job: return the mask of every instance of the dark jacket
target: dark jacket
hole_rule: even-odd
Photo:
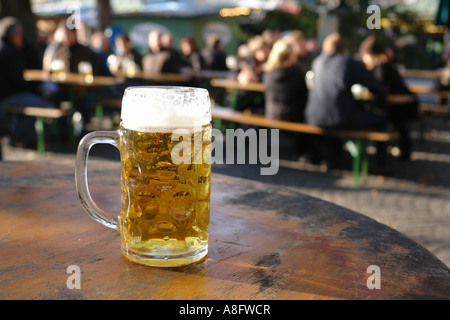
[[[78,73],[78,64],[83,61],[91,63],[93,70],[94,75],[102,75],[102,68],[100,59],[98,55],[89,47],[83,45],[79,43],[77,43],[69,47],[59,43],[55,43],[48,46],[46,51],[45,56],[50,56],[52,60],[59,59],[64,61],[66,65],[67,71],[74,73]]]
[[[340,54],[331,55],[323,53],[312,63],[312,70],[314,73],[314,87],[310,92],[305,112],[305,116],[307,123],[326,128],[346,127],[346,125],[351,124],[353,119],[359,111],[358,105],[352,94],[351,89],[352,85],[359,84],[366,87],[374,94],[376,103],[380,109],[387,109],[386,98],[386,92],[382,84],[376,79],[372,73],[367,70],[363,64],[353,59],[350,55]]]
[[[205,68],[205,63],[203,58],[200,52],[196,51],[194,52],[188,56],[184,55],[181,55],[182,62],[182,66],[185,67],[191,68],[194,72],[199,72]]]
[[[226,56],[224,52],[215,48],[209,47],[202,49],[201,54],[205,63],[205,69],[207,70],[224,71],[228,70],[226,63]]]
[[[390,63],[384,63],[376,66],[373,71],[374,76],[385,86],[388,94],[397,94],[410,95],[414,97],[414,101],[408,103],[389,105],[388,111],[388,115],[391,121],[395,123],[399,121],[418,119],[418,112],[419,102],[416,96],[409,90],[395,66]]]
[[[308,92],[305,81],[303,70],[299,66],[295,65],[290,67],[271,71],[265,71],[263,75],[263,81],[265,85],[265,116],[270,119],[282,120],[298,122],[303,122],[303,115],[306,104]]]
[[[74,73],[78,73],[78,64],[83,61],[90,62],[92,66],[94,75],[101,75],[101,68],[100,59],[94,51],[88,47],[78,43],[70,47],[70,54],[71,52],[70,61],[70,72]]]
[[[175,50],[171,49],[165,49],[154,53],[150,53],[145,56],[142,61],[143,71],[151,73],[180,73],[182,65],[182,61],[180,55]]]
[[[24,50],[17,49],[8,43],[4,41],[0,45],[0,100],[1,100],[11,95],[21,92],[26,92],[33,91],[32,83],[25,81],[23,75],[24,70],[33,66],[28,65]]]

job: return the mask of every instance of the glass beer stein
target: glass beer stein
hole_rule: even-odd
[[[211,109],[208,91],[200,88],[176,87],[130,87],[125,90],[122,103],[120,128],[116,131],[101,131],[88,133],[79,143],[76,162],[76,184],[79,197],[84,208],[93,219],[120,232],[122,253],[126,258],[137,263],[153,266],[180,266],[198,261],[206,256],[208,248],[208,231],[210,208],[210,193],[211,171],[210,159],[211,155]],[[119,148],[121,161],[121,213],[116,217],[102,210],[93,200],[89,192],[87,177],[87,160],[90,148],[97,143],[111,144]]]

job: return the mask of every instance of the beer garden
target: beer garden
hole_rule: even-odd
[[[230,303],[216,304],[214,313],[277,313],[270,303],[277,300],[332,299],[450,299],[450,293],[450,201],[450,156],[448,91],[439,86],[446,69],[441,57],[448,51],[448,21],[440,20],[445,1],[381,1],[378,7],[367,1],[249,1],[248,6],[241,1],[121,1],[105,0],[72,2],[36,0],[23,3],[4,0],[0,9],[1,16],[16,16],[23,25],[25,37],[34,45],[41,45],[42,37],[52,34],[61,21],[77,29],[86,28],[87,36],[97,29],[107,35],[114,51],[114,37],[125,33],[143,56],[148,52],[147,35],[153,30],[172,33],[174,46],[178,51],[181,38],[189,33],[203,49],[210,34],[219,34],[227,60],[228,71],[206,70],[177,73],[146,72],[136,69],[99,75],[34,68],[24,70],[23,79],[29,83],[67,88],[67,98],[55,107],[37,105],[5,106],[5,112],[13,119],[32,118],[36,137],[31,145],[13,145],[6,135],[2,139],[0,191],[2,225],[0,229],[0,299],[69,299],[222,300]],[[119,130],[123,94],[112,95],[110,90],[136,86],[194,86],[207,89],[211,93],[213,135],[217,145],[211,176],[211,204],[208,256],[198,263],[174,268],[155,268],[132,263],[120,257],[120,236],[116,230],[101,229],[83,212],[75,187],[73,164],[80,140],[90,132]],[[288,31],[301,30],[311,44],[320,44],[328,33],[339,32],[348,38],[349,50],[356,55],[360,41],[375,32],[384,44],[395,49],[399,71],[411,91],[419,97],[420,121],[414,123],[412,132],[416,148],[409,163],[398,160],[397,135],[391,132],[326,130],[301,123],[272,120],[251,112],[251,105],[263,101],[266,88],[261,81],[242,83],[237,80],[238,47],[266,30]],[[100,146],[92,149],[89,171],[89,184],[92,197],[99,206],[110,212],[120,212],[120,157],[112,147]],[[331,136],[345,141],[346,160],[334,168],[292,157],[284,148],[276,149],[278,133],[270,130],[288,131],[320,137]],[[374,167],[374,144],[388,142],[390,161],[386,169]],[[255,300],[266,302],[255,308],[232,307],[230,300]],[[210,312],[206,309],[183,305],[170,311],[180,314]],[[87,96],[91,105],[89,120],[79,106]],[[390,101],[403,101],[404,96],[392,95]],[[354,88],[355,96],[364,94],[364,88]],[[271,145],[272,154],[261,147],[262,143]],[[251,104],[241,110],[235,106],[243,103]],[[237,146],[228,142],[235,137]],[[242,100],[249,93],[253,99]]]

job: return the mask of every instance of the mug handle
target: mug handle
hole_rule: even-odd
[[[91,147],[96,144],[109,144],[114,146],[117,148],[119,136],[119,131],[96,131],[88,134],[82,138],[78,146],[75,167],[75,180],[77,192],[82,205],[88,214],[96,221],[112,229],[117,229],[117,219],[110,217],[112,216],[97,206],[97,205],[93,200],[89,191],[87,176],[87,160]]]

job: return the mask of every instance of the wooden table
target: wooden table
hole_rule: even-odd
[[[399,72],[402,77],[420,78],[429,79],[436,80],[434,79],[439,79],[441,76],[441,72],[438,70],[422,70],[406,69],[404,70],[400,70]]]
[[[259,92],[263,93],[265,90],[265,86],[263,83],[259,82],[245,83],[247,84],[241,83],[240,84],[237,80],[233,79],[213,78],[210,83],[212,87],[225,88],[223,89],[234,90],[239,90],[250,91]]]
[[[81,74],[75,73],[66,73],[50,74],[47,70],[29,69],[24,71],[24,79],[27,81],[32,81],[43,82],[47,81],[66,86],[69,88],[68,98],[71,104],[71,108],[77,109],[77,100],[76,96],[85,97],[87,91],[93,91],[95,94],[95,116],[100,119],[103,118],[104,113],[103,106],[101,102],[105,93],[101,90],[104,88],[122,84],[124,83],[125,79],[124,77],[107,76],[101,76],[95,75],[91,78],[87,79]]]
[[[130,75],[120,70],[116,72],[115,71],[114,75],[119,78],[127,78],[147,81],[158,84],[177,83],[183,83],[188,82],[192,79],[192,75],[188,74],[170,73],[147,72],[139,71],[140,70],[135,71],[133,75]]]
[[[232,79],[220,79],[216,78],[211,80],[211,86],[218,87],[230,90],[241,90],[259,92],[263,93],[265,91],[265,87],[264,83],[256,82],[245,84],[240,83],[236,80]],[[388,102],[392,104],[397,104],[411,102],[414,100],[414,97],[410,95],[394,94],[389,94],[387,97]],[[373,99],[373,95],[366,89],[359,94],[355,94],[355,98],[364,100],[369,98],[369,100]]]
[[[43,70],[36,70],[30,69],[24,71],[24,79],[28,81],[51,81],[56,83],[70,85],[74,86],[89,87],[102,87],[115,85],[124,82],[120,79],[115,77],[107,76],[100,76],[94,75],[91,81],[87,81],[83,75],[75,73],[61,73],[61,76],[55,75],[50,75],[47,71]]]
[[[287,300],[302,299],[394,299],[450,298],[450,269],[428,251],[400,233],[365,216],[338,206],[310,197],[288,188],[274,186],[214,173],[212,179],[210,239],[209,253],[206,259],[197,264],[169,269],[147,267],[129,262],[121,257],[119,233],[93,221],[82,209],[75,190],[73,161],[53,162],[20,162],[0,163],[0,219],[0,299],[184,299],[207,300],[223,299],[230,302],[235,299]],[[120,166],[118,162],[92,159],[89,168],[91,190],[95,201],[106,210],[119,210],[120,180]],[[72,273],[66,274],[67,267],[75,265],[81,269],[80,289],[68,289],[67,282]],[[373,275],[366,270],[374,264],[380,268],[380,289],[367,288],[367,279]]]

